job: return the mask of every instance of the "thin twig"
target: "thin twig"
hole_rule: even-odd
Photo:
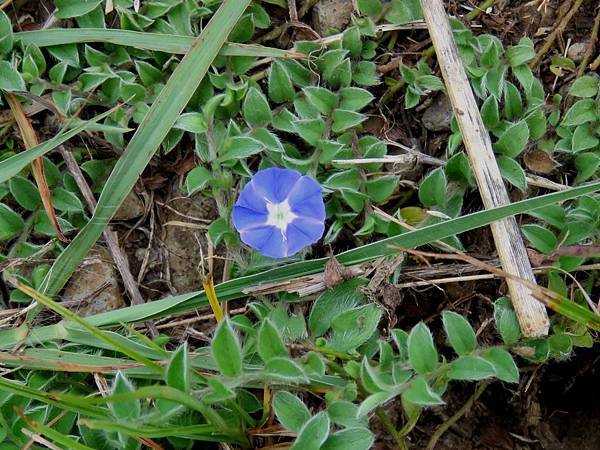
[[[459,410],[448,419],[448,420],[438,427],[431,437],[426,448],[428,450],[433,450],[441,437],[446,431],[463,417],[466,413],[470,411],[475,403],[488,386],[488,382],[482,382],[477,388],[475,392]]]
[[[552,33],[547,36],[542,45],[529,65],[534,70],[540,63],[548,51],[550,50],[558,36],[563,33],[567,25],[583,3],[583,0],[575,0],[572,6],[565,16],[562,19]]]
[[[597,44],[599,38],[598,36],[600,29],[600,4],[597,8],[598,10],[595,18],[593,27],[591,32],[590,39],[589,43],[583,58],[578,68],[577,74],[577,78],[581,77],[585,73],[588,64],[591,58]]]
[[[132,305],[144,304],[143,298],[129,268],[127,257],[121,249],[118,242],[116,235],[110,226],[107,226],[103,233],[108,249],[119,272],[123,281],[125,288],[129,295],[130,299]],[[59,150],[71,175],[74,177],[75,181],[83,196],[89,211],[93,214],[96,207],[96,200],[73,155],[60,145]],[[153,336],[158,336],[158,332],[152,321],[147,321],[146,325]]]

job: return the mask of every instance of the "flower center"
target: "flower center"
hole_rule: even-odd
[[[289,224],[297,217],[291,210],[288,201],[284,200],[283,202],[279,203],[266,203],[268,214],[267,225],[271,225],[276,227],[280,229],[282,233],[285,233]]]

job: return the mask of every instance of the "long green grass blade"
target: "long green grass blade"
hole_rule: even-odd
[[[72,395],[72,399],[63,399],[61,393],[47,393],[27,386],[0,376],[0,392],[6,392],[55,406],[71,411],[85,414],[91,417],[100,418],[107,418],[108,414],[107,408],[92,405],[77,397]]]
[[[187,54],[195,40],[193,36],[187,36],[153,33],[135,31],[112,29],[80,28],[68,29],[59,28],[15,33],[14,38],[26,45],[33,44],[40,47],[78,43],[84,43],[101,42],[132,47],[142,50],[158,51],[175,54]],[[246,56],[284,58],[296,55],[291,51],[250,44],[244,44],[226,43],[222,47],[218,54],[225,56]]]
[[[80,420],[80,423],[91,429],[97,429],[112,432],[117,432],[133,436],[142,436],[146,438],[152,438],[171,437],[175,436],[204,441],[235,443],[239,442],[229,436],[217,433],[214,426],[204,424],[184,426],[176,425],[172,425],[168,427],[158,427],[146,426],[140,427],[132,424],[122,423],[116,423],[113,421],[89,420]]]
[[[151,107],[128,145],[124,154],[118,161],[105,185],[92,218],[55,262],[45,278],[41,289],[43,293],[53,297],[59,292],[92,246],[100,236],[108,222],[119,207],[191,98],[233,28],[249,4],[251,0],[225,0],[175,70]]]
[[[483,226],[500,219],[573,198],[600,190],[600,182],[513,203],[504,206],[471,214],[369,244],[337,255],[338,260],[347,265],[356,264],[396,252],[391,246],[412,248]],[[94,315],[86,318],[88,323],[97,327],[112,326],[122,323],[134,323],[154,318],[158,318],[188,311],[209,305],[203,291],[169,297],[164,299]],[[229,300],[243,297],[245,289],[273,281],[289,279],[316,273],[324,268],[327,258],[289,264],[256,274],[231,280],[215,287],[220,300]],[[32,329],[28,336],[25,330],[7,330],[0,333],[0,348],[10,348],[20,342],[33,345],[68,336],[63,323]]]
[[[77,324],[84,330],[84,337],[94,336],[97,340],[104,342],[109,348],[120,352],[143,364],[148,367],[156,370],[157,372],[162,373],[162,367],[139,352],[130,345],[131,341],[118,334],[103,331],[94,326],[89,324],[87,321],[63,306],[44,295],[39,293],[32,288],[9,276],[7,281],[11,282],[15,287],[51,310],[59,314],[66,319]]]
[[[32,421],[26,418],[25,420],[31,429],[37,434],[44,436],[49,439],[54,443],[62,445],[62,448],[67,448],[71,450],[94,450],[94,449],[83,444],[76,440],[57,431],[50,427],[38,422]]]

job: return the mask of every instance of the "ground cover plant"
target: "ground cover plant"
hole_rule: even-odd
[[[598,272],[600,205],[600,78],[597,73],[600,12],[593,1],[519,1],[444,2],[461,56],[512,203],[485,211],[417,0],[263,0],[60,0],[36,2],[10,0],[0,3],[0,295],[0,449],[35,448],[265,448],[326,449],[411,448],[596,448],[600,412],[592,400],[597,392]],[[548,336],[526,336],[521,332],[487,224],[516,215],[538,282],[533,295],[548,308],[552,327]]]

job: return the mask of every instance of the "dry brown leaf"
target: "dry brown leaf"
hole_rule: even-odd
[[[549,174],[555,170],[560,164],[552,158],[552,156],[547,152],[543,150],[539,149],[533,149],[524,154],[523,160],[528,169],[534,172],[544,174]]]
[[[33,175],[40,194],[44,209],[59,239],[63,242],[68,242],[61,229],[53,206],[51,200],[51,192],[47,183],[44,171],[43,158],[36,158],[31,165]],[[5,97],[11,109],[27,150],[39,144],[35,131],[26,115],[20,102],[13,94],[5,93]]]

